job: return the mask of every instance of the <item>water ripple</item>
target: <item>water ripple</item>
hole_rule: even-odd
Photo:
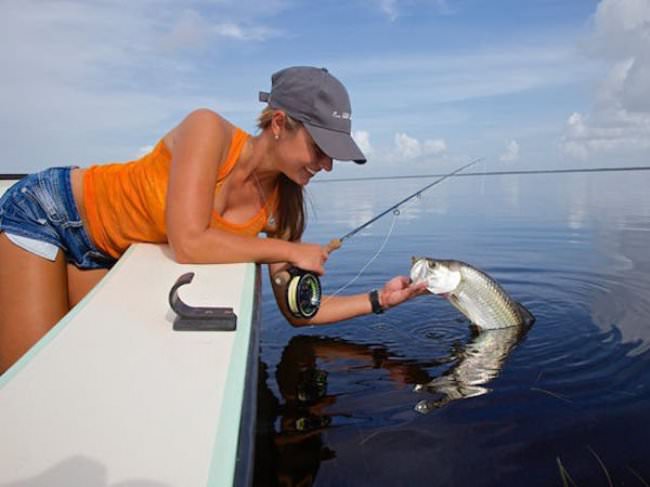
[[[276,449],[271,457],[289,464],[310,452],[316,485],[369,485],[373,483],[397,485],[514,485],[541,486],[562,484],[559,460],[579,485],[603,485],[603,471],[591,452],[597,451],[615,485],[640,485],[650,479],[647,461],[648,415],[650,411],[650,222],[649,172],[639,176],[500,178],[487,188],[491,205],[482,191],[458,191],[460,181],[454,181],[418,203],[418,218],[399,218],[390,242],[374,264],[347,291],[360,293],[381,285],[394,274],[407,274],[411,254],[463,260],[491,274],[513,298],[523,303],[536,317],[536,323],[521,337],[476,336],[457,310],[440,297],[421,297],[378,316],[365,316],[336,326],[291,330],[281,318],[266,324],[261,347],[280,386],[271,386],[280,403],[277,422]],[[351,220],[360,222],[405,191],[404,185],[388,183],[363,189],[334,199],[331,186],[323,195],[324,209],[339,201],[322,233],[308,235],[306,241],[327,241]],[[351,240],[328,261],[325,289],[336,289],[352,278],[383,241],[388,221]],[[305,383],[303,369],[311,370],[313,384]],[[419,415],[412,409],[423,400],[425,414]],[[630,482],[630,470],[639,474]],[[616,184],[625,191],[611,191]],[[298,385],[301,394],[291,393]]]

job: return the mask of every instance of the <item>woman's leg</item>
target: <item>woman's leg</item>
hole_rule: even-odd
[[[0,375],[17,360],[66,314],[69,308],[68,301],[66,262],[63,252],[59,251],[54,262],[39,257],[13,244],[4,233],[0,233]]]
[[[68,301],[71,309],[107,274],[108,269],[100,269],[82,270],[72,264],[67,264],[68,280]]]

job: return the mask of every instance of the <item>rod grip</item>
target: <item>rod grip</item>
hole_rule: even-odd
[[[333,239],[327,244],[326,244],[325,248],[328,252],[329,253],[340,248],[342,245],[342,241],[339,239]]]

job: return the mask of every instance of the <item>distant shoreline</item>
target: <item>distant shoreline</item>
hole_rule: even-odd
[[[650,166],[645,165],[641,166],[604,167],[588,168],[547,169],[517,170],[492,171],[480,172],[457,173],[453,177],[501,176],[510,175],[530,175],[553,174],[582,173],[626,172],[631,171],[646,171],[650,170]],[[335,178],[316,180],[311,183],[324,183],[385,180],[418,179],[434,178],[443,176],[446,174],[415,174],[411,175],[374,176],[364,177]]]

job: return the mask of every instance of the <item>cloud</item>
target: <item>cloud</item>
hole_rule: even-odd
[[[379,6],[381,11],[387,16],[389,20],[394,21],[398,18],[398,13],[397,0],[379,0]]]
[[[511,140],[506,146],[505,151],[501,154],[499,159],[504,162],[516,162],[519,158],[519,153],[520,149],[519,145],[516,140]]]
[[[177,21],[172,26],[166,37],[162,39],[162,44],[166,47],[174,49],[179,48],[190,48],[202,45],[208,40],[210,27],[209,25],[198,12],[190,10],[186,10],[179,16]]]
[[[407,0],[376,0],[381,12],[392,22],[396,21],[404,12],[410,13],[409,7],[413,7],[416,4],[423,4],[431,6],[439,13],[445,15],[454,13],[446,0]]]
[[[90,2],[83,0],[5,0],[0,18],[0,29],[6,42],[0,43],[0,62],[3,66],[0,78],[0,145],[5,146],[0,172],[19,172],[34,171],[53,164],[82,164],[127,158],[165,133],[190,110],[202,106],[212,106],[235,122],[254,119],[256,87],[254,80],[261,81],[259,71],[268,72],[265,68],[246,66],[245,70],[231,54],[240,45],[258,43],[283,33],[266,26],[268,19],[284,7],[282,2],[253,0],[245,2],[196,0],[188,4],[169,0]]]
[[[174,49],[201,48],[205,47],[211,42],[218,42],[219,38],[248,42],[262,42],[274,37],[278,37],[284,35],[278,30],[263,26],[251,25],[233,21],[223,22],[215,22],[194,10],[184,10],[175,22],[169,26],[167,34],[163,34],[162,43],[164,47]]]
[[[593,20],[594,32],[583,44],[583,49],[589,55],[608,64],[608,72],[597,88],[593,107],[589,113],[572,113],[567,119],[561,147],[565,154],[578,159],[616,155],[617,159],[648,157],[650,149],[650,97],[648,89],[650,85],[650,0],[603,0],[598,6]]]
[[[353,131],[352,136],[354,140],[357,144],[363,153],[367,156],[372,155],[374,151],[372,146],[371,146],[369,133],[366,131]]]
[[[423,148],[423,153],[426,155],[432,154],[437,155],[444,153],[447,149],[446,143],[444,139],[430,139],[424,141]]]
[[[447,146],[444,139],[429,139],[421,143],[418,139],[411,137],[404,133],[396,133],[394,138],[395,146],[394,158],[399,159],[415,159],[423,156],[440,155],[446,152]]]
[[[268,39],[282,35],[280,31],[262,26],[245,26],[232,23],[222,23],[214,26],[213,31],[217,35],[243,41],[264,41]]]
[[[382,108],[389,111],[422,108],[423,104],[429,105],[465,101],[525,92],[532,90],[571,84],[593,78],[594,64],[586,62],[574,46],[567,45],[567,41],[555,43],[528,45],[523,42],[513,45],[497,45],[456,50],[451,54],[442,50],[414,53],[385,53],[375,56],[368,56],[352,61],[336,60],[337,72],[343,79],[372,79],[372,83],[355,92],[355,100],[358,92],[362,98],[382,99]],[[399,96],[389,97],[384,95],[395,90],[397,82],[399,87]]]
[[[599,4],[593,19],[594,30],[584,49],[595,55],[615,61],[631,54],[635,55],[645,52],[644,44],[649,41],[648,34],[650,27],[650,8],[648,0],[602,0]]]
[[[406,134],[402,133],[395,133],[395,144],[398,157],[402,158],[411,159],[415,158],[421,155],[421,150],[419,141],[417,139],[410,137]]]
[[[576,159],[586,160],[592,157],[602,155],[615,155],[618,161],[624,157],[637,157],[643,154],[647,157],[650,149],[650,117],[642,114],[635,114],[622,110],[597,112],[587,116],[575,112],[567,119],[565,134],[562,141],[562,148],[567,155]]]

